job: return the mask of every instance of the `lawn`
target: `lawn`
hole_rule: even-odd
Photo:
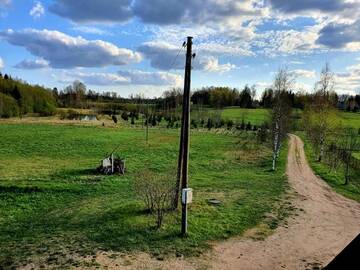
[[[178,255],[195,256],[209,247],[208,240],[217,240],[240,234],[264,221],[264,214],[277,205],[287,186],[285,174],[286,148],[282,152],[277,172],[270,172],[271,152],[267,146],[257,143],[252,132],[239,135],[224,135],[211,132],[192,131],[190,159],[190,185],[194,190],[194,201],[189,208],[189,234],[187,238],[179,237],[180,224],[179,212],[166,216],[164,227],[159,231],[154,230],[155,220],[144,211],[145,207],[133,192],[133,181],[137,173],[148,168],[157,173],[175,172],[178,147],[178,130],[160,129],[150,129],[149,145],[145,145],[145,135],[143,129],[124,127],[78,126],[74,125],[2,123],[0,127],[0,266],[7,268],[36,261],[41,265],[54,265],[62,267],[79,264],[81,256],[90,255],[99,250],[110,250],[122,252],[144,251],[156,256]],[[128,170],[125,176],[98,176],[93,170],[102,158],[118,145],[119,152],[126,160]],[[206,200],[216,198],[223,203],[219,206],[209,205]],[[277,220],[271,220],[269,226],[276,224]]]

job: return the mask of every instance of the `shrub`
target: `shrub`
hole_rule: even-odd
[[[233,127],[234,123],[232,120],[227,120],[227,123],[226,124],[228,129],[231,129]]]
[[[209,129],[207,130],[211,130],[211,129],[213,126],[213,122],[211,118],[208,118],[207,125],[205,126]]]
[[[268,138],[269,134],[266,124],[263,124],[258,130],[257,137],[258,141],[262,142],[266,142]]]
[[[194,119],[192,119],[191,122],[191,127],[196,129],[198,125],[197,126],[197,121]]]
[[[121,115],[121,117],[124,121],[128,121],[128,113],[125,111],[123,111]]]
[[[172,176],[168,175],[157,175],[147,169],[136,176],[138,177],[135,177],[134,184],[135,191],[137,195],[144,203],[146,207],[150,214],[154,215],[156,220],[156,228],[160,229],[163,223],[164,217],[167,212],[171,207],[172,197],[173,199],[175,188],[175,181]]]
[[[248,122],[246,126],[246,130],[250,131],[252,128],[252,126],[250,122]]]
[[[116,116],[114,115],[112,115],[112,119],[115,124],[117,124],[118,120]]]

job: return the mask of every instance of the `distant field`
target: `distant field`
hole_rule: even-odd
[[[247,109],[235,107],[228,107],[221,110],[221,114],[223,118],[227,119],[231,119],[235,121],[241,122],[243,118],[245,122],[249,121],[253,124],[259,125],[268,120],[269,118],[269,110],[260,108],[261,109]],[[356,128],[360,128],[360,113],[343,112],[339,111],[339,116],[343,125],[346,126]],[[301,117],[302,111],[300,110],[294,110],[294,113],[297,113],[298,117]]]
[[[238,122],[240,122],[244,119],[245,123],[249,122],[249,121],[253,124],[260,125],[264,122],[268,120],[269,116],[269,110],[267,109],[250,109],[238,108],[228,107],[230,108],[225,108],[222,112],[222,117],[226,119],[232,119]]]
[[[270,171],[271,155],[269,148],[256,142],[251,134],[244,133],[240,136],[224,135],[207,132],[192,132],[190,162],[190,187],[194,188],[194,201],[189,210],[189,237],[185,239],[179,237],[179,214],[165,217],[165,227],[158,232],[153,230],[154,218],[144,212],[144,205],[134,194],[132,183],[138,172],[148,168],[157,173],[173,173],[176,166],[178,145],[178,130],[150,129],[150,143],[146,146],[144,130],[136,128],[114,127],[36,124],[9,124],[1,123],[0,131],[0,265],[5,268],[36,261],[44,265],[56,264],[59,268],[70,266],[82,266],[78,260],[82,256],[94,254],[98,250],[130,251],[139,250],[161,257],[167,254],[196,255],[208,246],[208,240],[222,239],[239,234],[263,221],[269,230],[277,226],[278,220],[277,215],[264,221],[264,214],[272,210],[286,188],[285,165],[287,148],[283,150],[277,172]],[[125,157],[128,170],[125,176],[104,176],[95,174],[94,169],[105,155],[119,145],[119,154]],[[207,199],[217,198],[222,202],[221,206],[208,205]]]
[[[340,112],[340,116],[342,120],[343,124],[343,125],[355,128],[360,129],[360,113],[342,112]]]

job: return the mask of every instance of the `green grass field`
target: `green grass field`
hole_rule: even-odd
[[[256,109],[247,109],[236,107],[228,107],[221,110],[221,114],[222,118],[226,119],[230,119],[236,122],[241,122],[243,118],[246,124],[249,120],[253,124],[257,125],[261,125],[261,124],[269,119],[269,110],[260,108]],[[355,128],[360,128],[360,113],[345,112],[339,111],[339,116],[341,120],[342,125]],[[295,116],[300,119],[302,112],[301,110],[294,110],[293,113],[297,115]]]
[[[277,172],[270,171],[271,155],[269,148],[256,142],[253,135],[245,133],[241,135],[224,135],[207,132],[192,131],[190,161],[190,185],[194,190],[194,200],[189,209],[189,237],[182,239],[179,235],[180,226],[179,213],[174,213],[165,217],[164,227],[159,231],[154,230],[155,220],[144,211],[145,207],[133,192],[132,183],[137,173],[148,168],[157,173],[173,172],[177,163],[178,140],[178,130],[151,129],[149,145],[144,144],[145,135],[142,129],[124,127],[116,128],[107,127],[45,124],[2,124],[0,126],[0,265],[5,268],[38,261],[40,265],[56,265],[62,267],[80,264],[78,257],[94,254],[97,250],[110,250],[124,252],[143,251],[159,256],[182,254],[189,256],[197,255],[208,247],[208,241],[222,239],[243,233],[247,229],[264,222],[271,228],[276,227],[278,219],[264,220],[264,214],[278,205],[287,184],[284,172],[287,149],[283,148]],[[102,158],[119,144],[119,152],[126,160],[128,170],[125,176],[104,176],[95,174],[94,169]],[[208,205],[207,199],[215,198],[222,201],[221,206]]]
[[[244,123],[251,122],[251,124],[260,125],[264,122],[268,120],[269,116],[269,110],[267,109],[248,109],[240,108],[228,107],[230,108],[225,108],[222,112],[222,117],[226,119],[231,119],[239,123],[244,119]]]
[[[346,126],[352,127],[353,128],[360,129],[360,113],[344,112],[340,112],[340,114],[339,114],[343,125]]]

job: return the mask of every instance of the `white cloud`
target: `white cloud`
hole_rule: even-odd
[[[41,2],[37,1],[35,1],[34,5],[28,14],[34,18],[38,18],[42,16],[43,14],[44,16],[45,10]]]
[[[166,72],[148,72],[137,70],[132,70],[128,71],[120,71],[117,73],[86,72],[70,72],[66,71],[58,75],[53,75],[59,82],[66,83],[70,83],[75,80],[80,80],[87,84],[94,85],[138,85],[167,86],[171,86],[178,87],[182,82],[182,77],[179,75]]]
[[[167,72],[148,72],[137,70],[133,70],[129,71],[119,71],[118,74],[125,77],[129,78],[131,84],[142,85],[166,85],[179,86],[181,85],[183,81],[182,76],[175,74]]]
[[[321,47],[315,43],[318,37],[318,33],[317,33],[319,26],[311,27],[303,31],[290,30],[276,31],[269,31],[258,35],[254,44],[255,45],[260,48],[258,53],[264,53],[265,55],[272,56],[282,55],[285,54],[290,55],[302,53],[311,53],[316,49],[320,49]]]
[[[219,62],[217,58],[213,57],[209,57],[209,58],[204,59],[204,63],[202,64],[203,68],[205,71],[221,73],[227,72],[231,70],[236,68],[236,66],[232,64],[228,63],[224,64],[219,64]]]
[[[350,94],[355,95],[360,88],[360,64],[357,64],[347,67],[347,72],[343,73],[339,73],[335,74],[335,79],[336,83],[335,87],[338,93],[345,94]]]
[[[87,40],[81,37],[73,37],[58,31],[28,29],[16,31],[9,29],[10,30],[0,31],[0,37],[7,41],[13,45],[24,47],[32,54],[48,61],[50,66],[54,68],[92,67],[118,66],[141,61],[140,54],[124,48],[120,48],[113,44],[102,40]]]
[[[179,69],[184,69],[185,63],[185,50],[180,50],[181,46],[176,47],[176,46],[165,42],[159,41],[154,41],[152,42],[147,42],[142,44],[138,49],[145,57],[150,60],[151,66],[162,70]],[[193,61],[192,65],[194,69],[199,70],[204,70],[206,71],[223,73],[232,69],[236,67],[229,63],[223,64],[219,64],[219,59],[209,53],[204,52],[207,49],[203,49],[204,53],[199,53]],[[179,50],[180,54],[178,56]]]
[[[294,75],[294,76],[298,77],[307,78],[315,78],[316,76],[316,72],[313,70],[297,69],[291,71]]]
[[[2,58],[0,56],[0,69],[3,69],[4,67],[4,62]]]
[[[15,65],[15,68],[24,69],[40,69],[49,67],[49,62],[43,59],[37,59],[33,60],[24,60],[19,63]]]
[[[111,73],[97,73],[89,72],[91,73],[79,72],[65,72],[59,76],[55,75],[54,76],[59,82],[66,83],[70,83],[74,81],[74,80],[78,80],[82,81],[87,84],[94,85],[118,85],[127,84],[130,82],[128,78],[123,77],[117,74]]]

